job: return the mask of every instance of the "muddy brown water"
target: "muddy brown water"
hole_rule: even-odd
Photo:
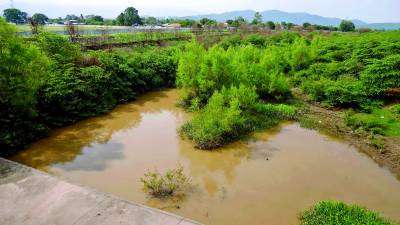
[[[217,151],[203,151],[194,149],[192,143],[179,137],[176,130],[190,116],[181,109],[175,106],[178,94],[176,90],[165,90],[146,94],[133,103],[119,106],[107,115],[85,120],[68,127],[56,130],[47,138],[37,142],[11,159],[58,176],[75,183],[86,185],[122,198],[172,212],[208,224],[225,225],[256,224],[297,224],[299,212],[321,200],[340,200],[351,204],[356,203],[380,212],[391,219],[400,220],[400,183],[393,174],[353,147],[338,139],[321,134],[315,131],[302,128],[296,123],[284,123],[271,130],[255,134],[253,139],[234,143]],[[179,164],[183,165],[194,186],[185,197],[159,201],[148,197],[143,191],[140,179],[146,171],[156,169],[162,172]]]

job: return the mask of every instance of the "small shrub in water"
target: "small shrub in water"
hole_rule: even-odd
[[[182,165],[177,168],[169,170],[163,174],[156,171],[154,172],[147,172],[141,180],[144,186],[144,190],[154,197],[161,198],[173,196],[183,191],[187,188],[190,183],[190,179],[184,174]]]

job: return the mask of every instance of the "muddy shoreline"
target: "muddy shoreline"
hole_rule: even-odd
[[[396,137],[380,137],[381,146],[377,146],[371,138],[370,134],[366,133],[356,133],[349,127],[345,123],[344,116],[344,112],[340,110],[332,110],[324,108],[317,102],[312,101],[308,99],[296,90],[293,94],[305,104],[305,106],[301,115],[298,119],[301,125],[305,127],[315,129],[324,133],[340,137],[370,157],[380,165],[386,167],[400,179],[400,138]]]

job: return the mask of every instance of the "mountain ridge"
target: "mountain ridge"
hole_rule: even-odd
[[[306,22],[313,24],[323,25],[328,26],[338,26],[343,19],[332,17],[324,17],[319,15],[302,12],[287,12],[279,10],[267,10],[260,12],[262,16],[264,22],[268,21],[279,22],[285,21],[301,25]],[[233,19],[240,16],[244,18],[248,21],[252,20],[256,11],[252,10],[238,10],[229,12],[195,15],[191,16],[175,17],[172,18],[185,19],[191,19],[198,20],[202,18],[206,18],[213,19],[219,22],[224,22],[229,19]],[[350,20],[359,28],[388,29],[392,30],[395,29],[400,29],[400,23],[368,23],[364,21],[357,19]]]

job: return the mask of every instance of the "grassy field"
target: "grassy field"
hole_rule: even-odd
[[[109,26],[103,25],[105,26],[93,25],[80,25],[78,26],[80,30],[107,30],[126,29],[130,27],[122,26]],[[65,29],[65,25],[46,25],[41,27],[44,31],[64,31]],[[31,31],[31,29],[30,25],[16,25],[18,33],[19,32],[27,32]]]

